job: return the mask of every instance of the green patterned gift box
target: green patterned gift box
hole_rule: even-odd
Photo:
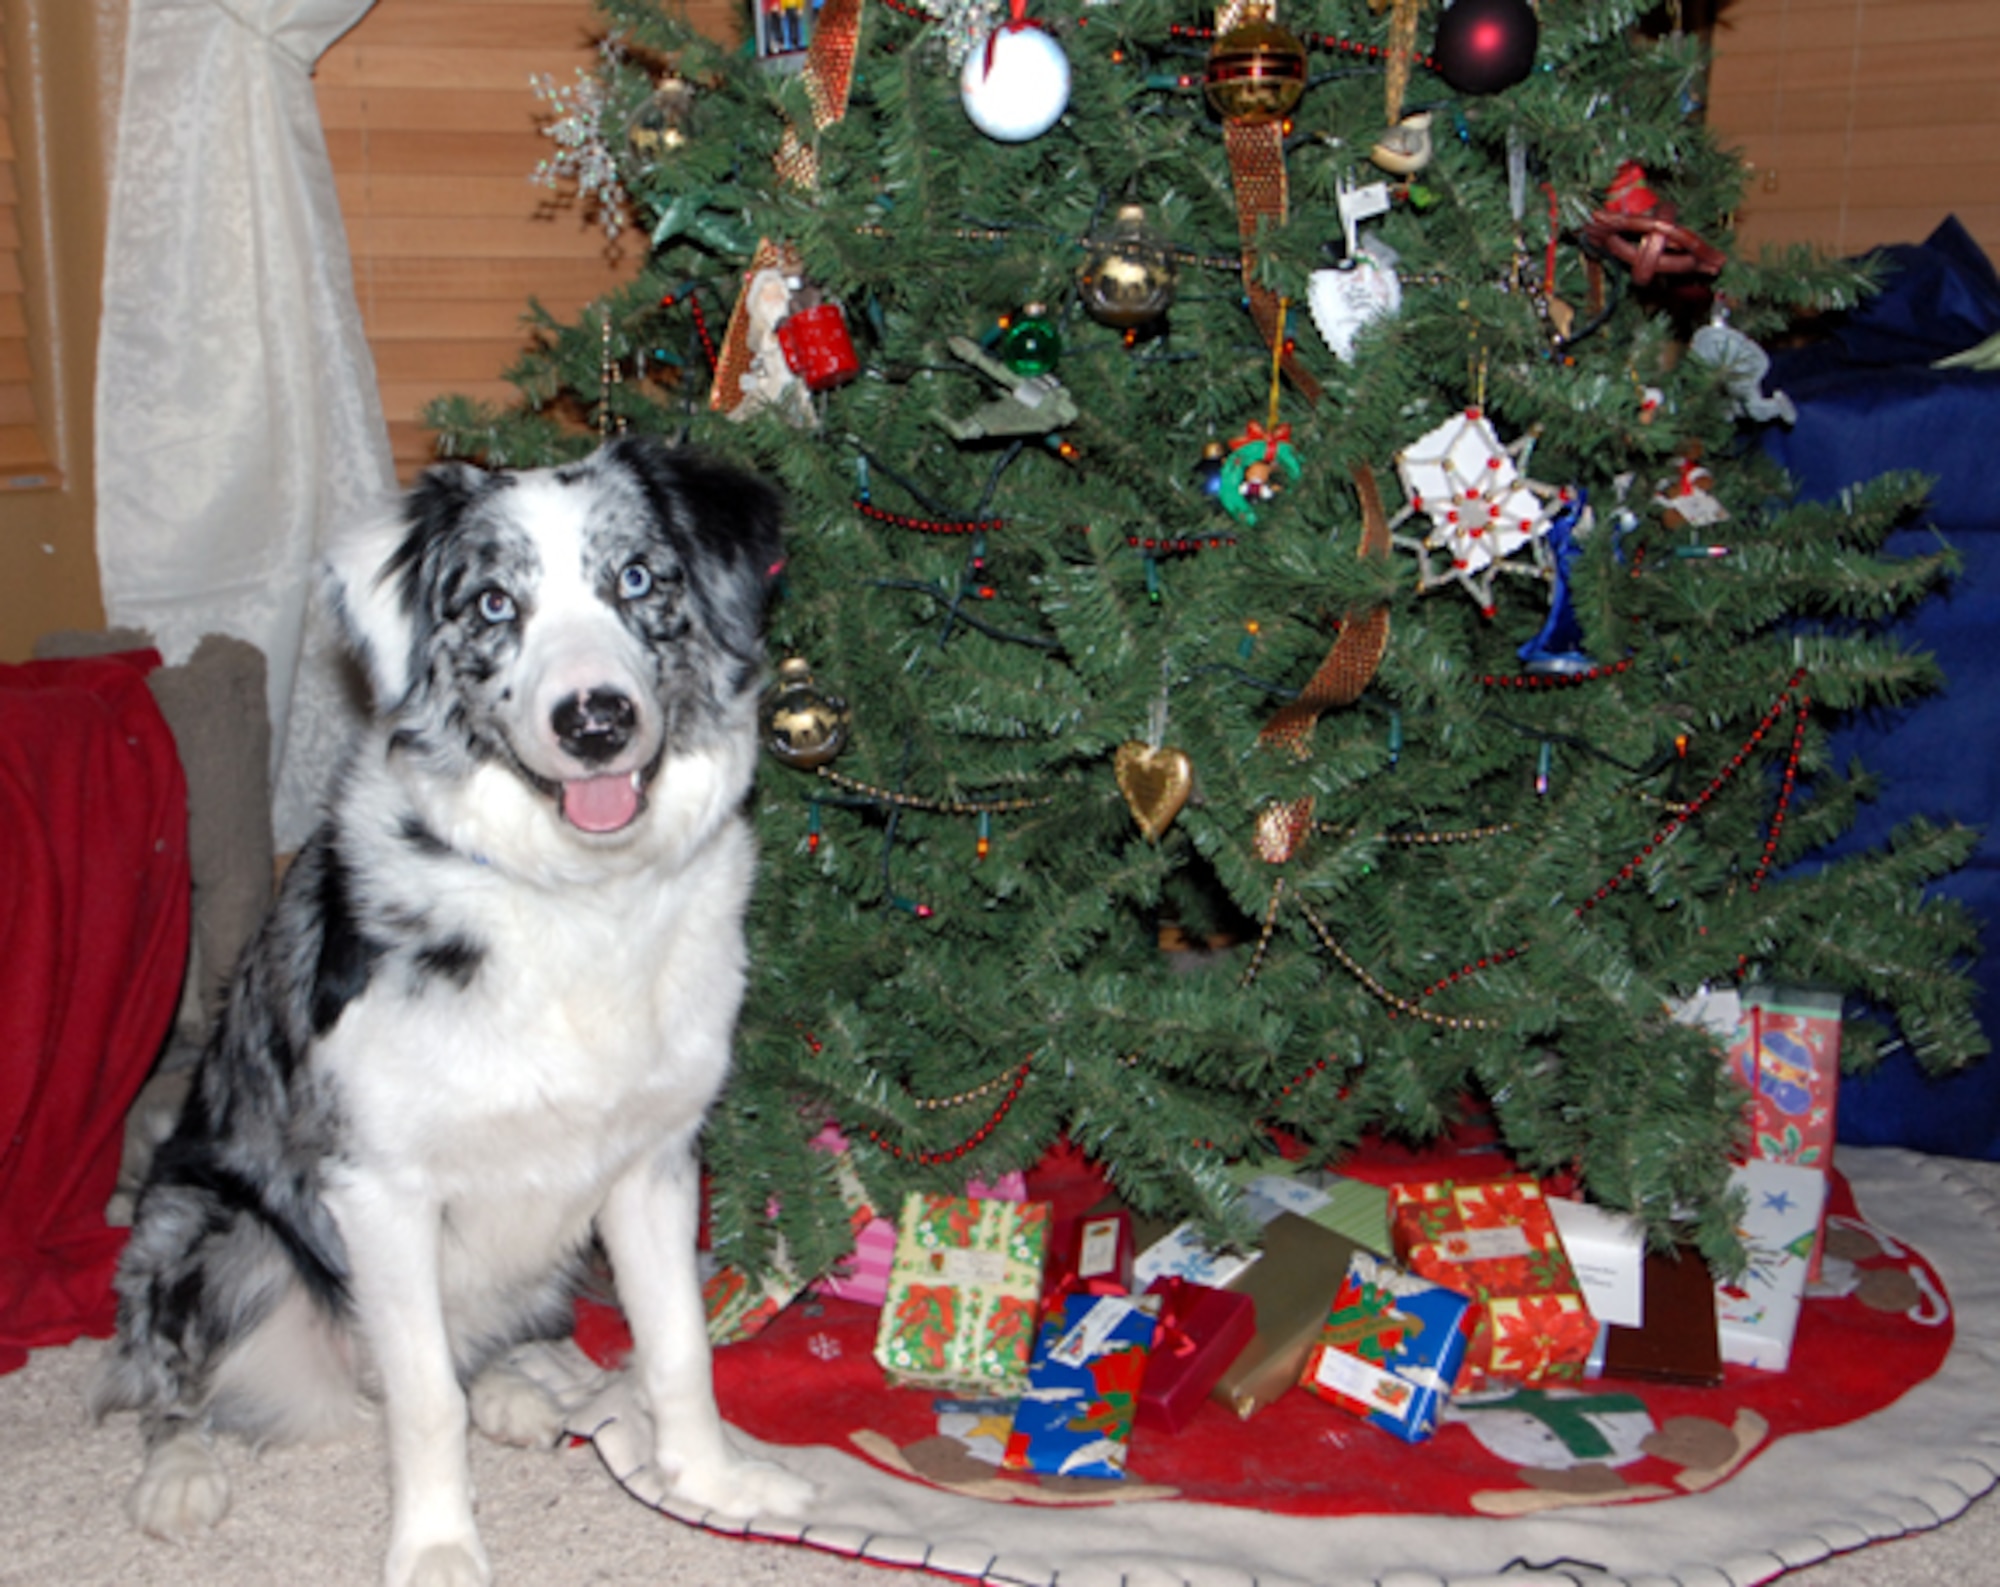
[[[1044,1203],[911,1194],[905,1199],[899,1220],[897,1243],[874,1356],[894,1383],[987,1395],[1018,1394],[1026,1384],[1047,1243],[1049,1207]]]

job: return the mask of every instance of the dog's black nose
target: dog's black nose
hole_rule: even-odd
[[[612,689],[592,689],[564,699],[553,711],[551,721],[557,740],[565,752],[581,762],[598,763],[611,759],[629,742],[636,725],[638,712],[632,699]]]

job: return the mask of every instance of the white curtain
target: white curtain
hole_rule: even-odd
[[[228,633],[256,644],[269,662],[277,844],[294,849],[311,828],[325,780],[354,719],[351,691],[316,598],[318,557],[331,532],[380,509],[395,491],[393,466],[310,74],[321,53],[366,13],[374,0],[132,0],[108,226],[96,392],[97,545],[106,609],[112,623],[149,629],[169,662],[183,660],[205,633]]]

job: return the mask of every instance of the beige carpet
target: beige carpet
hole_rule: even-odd
[[[388,1527],[379,1446],[367,1439],[329,1447],[267,1451],[259,1457],[232,1448],[235,1507],[212,1537],[177,1548],[137,1537],[123,1518],[120,1499],[136,1468],[137,1438],[128,1418],[94,1428],[82,1413],[82,1385],[101,1344],[86,1342],[65,1350],[40,1352],[25,1370],[0,1383],[0,1587],[112,1584],[125,1587],[331,1587],[375,1582]],[[502,1587],[771,1587],[880,1587],[884,1568],[793,1545],[742,1541],[710,1534],[649,1510],[620,1488],[588,1445],[546,1454],[503,1450],[474,1440],[482,1532]],[[1910,1533],[1790,1572],[1785,1587],[1970,1587],[2000,1580],[2000,1493],[1988,1493],[1940,1528],[1934,1514],[1955,1509],[1947,1482],[1927,1503],[1889,1502],[1854,1517],[1867,1534]],[[1257,1577],[1230,1564],[1225,1543],[1209,1565],[1171,1567],[1148,1547],[1134,1549],[1127,1568],[1108,1577],[1100,1566],[1075,1578],[1122,1580],[1132,1587],[1171,1583],[1245,1587]],[[2000,1348],[1974,1344],[1966,1382],[1989,1386],[2000,1371]],[[2000,1198],[2000,1165],[1951,1163],[1951,1172]],[[1980,1432],[1965,1477],[2000,1468],[2000,1440]],[[1584,1573],[1515,1570],[1506,1583],[1618,1580]],[[1960,1299],[1982,1287],[1971,1272],[1956,1275],[1940,1265]],[[820,1450],[809,1463],[842,1472],[856,1463]],[[1923,1232],[1909,1221],[1910,1201],[1897,1231],[1924,1249]],[[1397,1580],[1415,1587],[1439,1578],[1422,1569]],[[1983,1289],[2000,1296],[2000,1278],[1988,1274]],[[1629,1510],[1631,1523],[1662,1506]],[[1679,1579],[1691,1585],[1704,1578],[1681,1569]],[[1718,1587],[1739,1575],[1709,1576]],[[1991,1200],[1976,1215],[1990,1219]]]

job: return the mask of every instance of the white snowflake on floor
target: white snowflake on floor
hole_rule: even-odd
[[[817,1359],[823,1362],[829,1362],[839,1359],[843,1354],[843,1347],[837,1338],[827,1332],[819,1332],[811,1336],[807,1343],[808,1351]]]
[[[1506,446],[1480,408],[1472,407],[1448,419],[1397,454],[1396,465],[1408,501],[1390,523],[1394,544],[1417,553],[1421,592],[1455,583],[1465,589],[1488,616],[1493,613],[1492,579],[1500,570],[1546,580],[1549,573],[1542,543],[1561,492],[1521,475],[1533,444],[1532,436]],[[1417,515],[1428,517],[1431,529],[1422,538],[1392,533]],[[1524,546],[1533,548],[1532,568],[1505,561]]]

